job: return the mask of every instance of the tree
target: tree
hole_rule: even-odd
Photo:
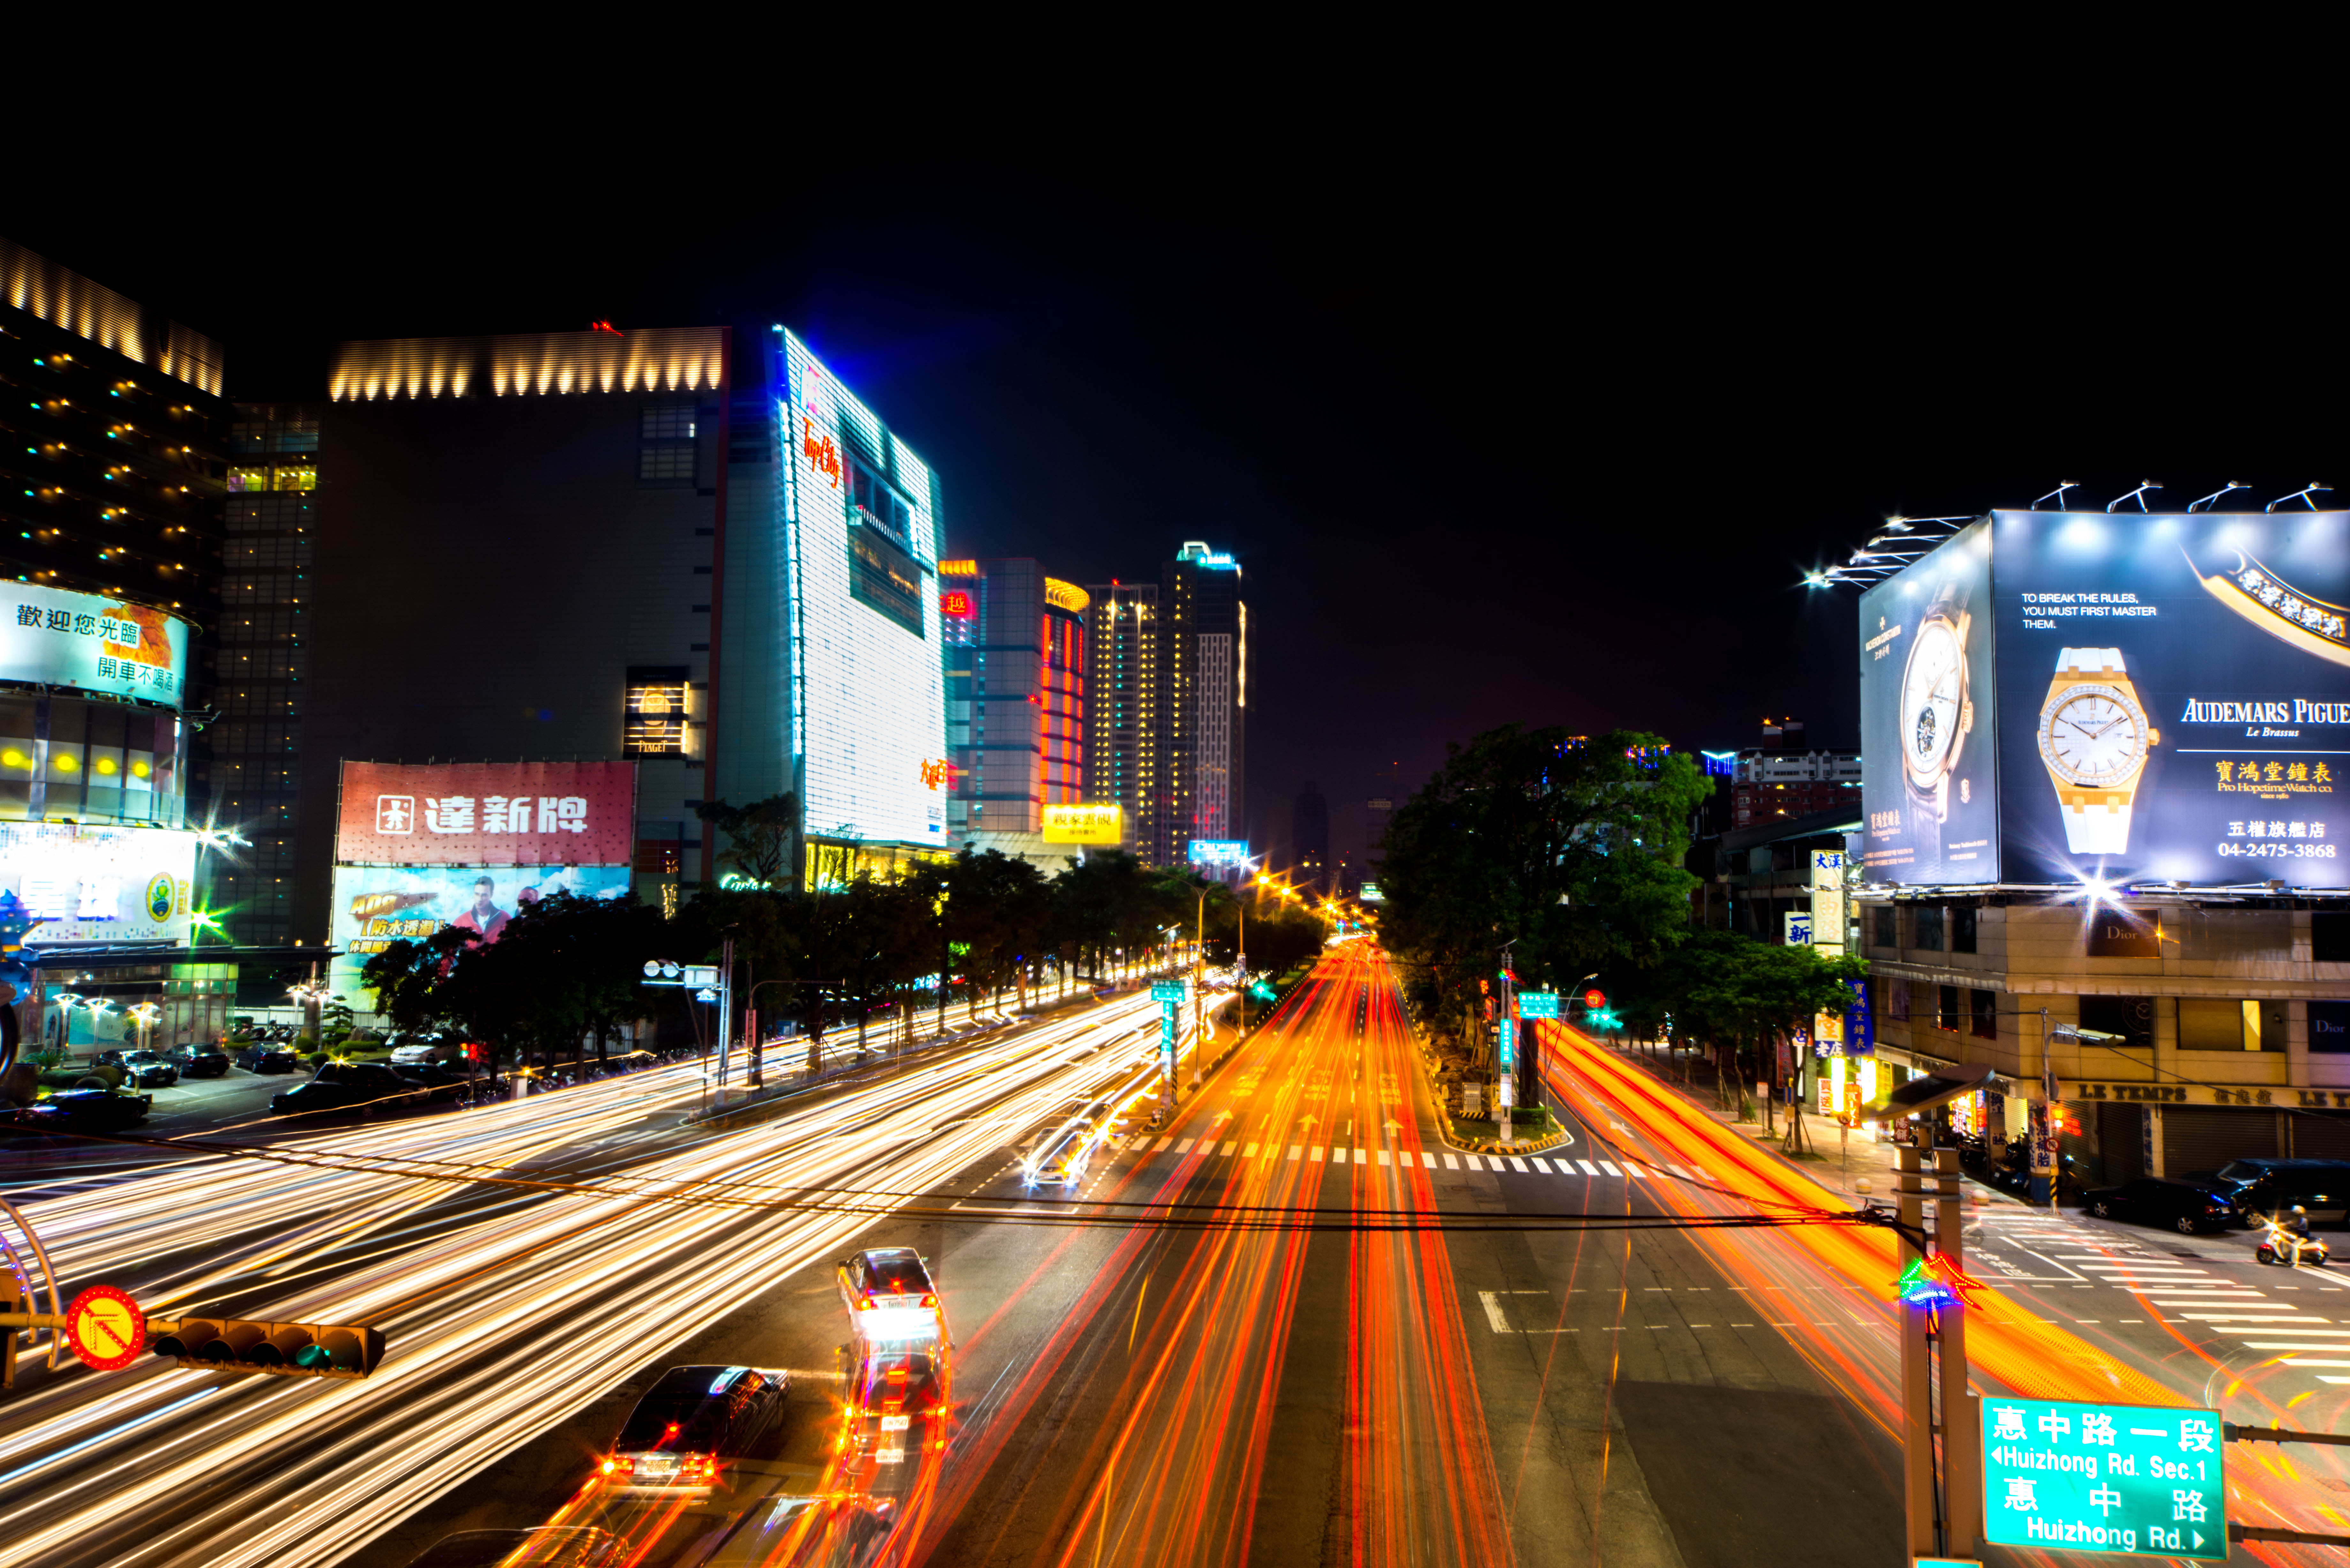
[[[1529,731],[1511,724],[1450,749],[1446,765],[1393,817],[1380,847],[1381,934],[1402,961],[1416,1005],[1440,1025],[1482,1040],[1480,983],[1501,970],[1506,947],[1513,971],[1526,986],[1571,987],[1584,974],[1607,968],[1633,971],[1659,964],[1686,931],[1690,875],[1680,868],[1690,818],[1708,787],[1700,771],[1650,733],[1619,731],[1586,740],[1555,727]]]
[[[785,793],[736,808],[722,799],[705,802],[695,807],[698,817],[726,835],[730,846],[717,854],[716,863],[753,888],[781,891],[794,885],[793,850],[797,826],[797,803],[794,794]]]

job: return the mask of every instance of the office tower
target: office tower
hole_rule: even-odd
[[[1185,858],[1191,838],[1230,841],[1245,839],[1245,755],[1248,672],[1247,609],[1241,595],[1241,569],[1231,555],[1211,552],[1204,543],[1188,542],[1162,570],[1163,645],[1169,672],[1167,710],[1170,805],[1172,813],[1170,863]]]
[[[1308,781],[1295,801],[1290,847],[1292,861],[1299,884],[1326,892],[1329,890],[1331,862],[1327,801],[1317,784]]]
[[[1045,808],[1087,800],[1085,762],[1088,592],[1047,576],[1035,559],[951,560],[940,564],[942,641],[946,662],[949,754],[955,767],[948,821],[950,844],[1024,856],[1055,870],[1076,850],[1045,844]]]
[[[1127,847],[1148,864],[1172,864],[1173,819],[1168,778],[1166,719],[1167,684],[1157,585],[1111,582],[1088,586],[1085,777],[1085,800],[1120,806]]]

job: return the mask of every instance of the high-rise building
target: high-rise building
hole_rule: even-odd
[[[1291,855],[1299,883],[1325,892],[1330,890],[1332,867],[1327,801],[1318,784],[1309,780],[1296,796],[1293,813]]]
[[[955,770],[948,813],[948,842],[1055,863],[1074,851],[1047,846],[1043,837],[1045,807],[1083,803],[1086,794],[1087,590],[1047,576],[1033,558],[940,562],[941,639],[946,666],[949,753]]]
[[[1166,707],[1168,682],[1157,585],[1114,582],[1088,586],[1085,774],[1085,800],[1120,806],[1127,847],[1149,864],[1170,864],[1174,859],[1172,804],[1168,777]]]
[[[791,794],[798,803],[803,853],[795,877],[837,878],[946,851],[945,740],[936,567],[937,491],[929,469],[790,334],[778,327],[764,346],[766,390],[738,395],[736,348],[725,327],[617,331],[347,343],[335,352],[317,441],[332,491],[316,523],[307,722],[300,742],[301,929],[323,931],[338,763],[625,758],[638,762],[637,884],[649,898],[716,878],[720,835],[704,832],[696,807]]]

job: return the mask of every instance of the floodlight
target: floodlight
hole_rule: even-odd
[[[2080,482],[2063,482],[2054,490],[2033,501],[2031,507],[2037,511],[2041,503],[2054,498],[2058,504],[2058,510],[2064,510],[2064,493],[2070,489],[2079,487]]]
[[[2109,514],[2115,512],[2122,503],[2134,499],[2137,501],[2142,513],[2148,510],[2144,498],[2146,491],[2163,488],[2159,483],[2150,481],[2142,481],[2138,487],[2111,501],[2105,509]]]
[[[2310,510],[2316,510],[2313,493],[2330,492],[2332,486],[2314,482],[2303,489],[2272,502],[2263,510],[2272,513],[2280,505],[2295,499],[2303,499]]]
[[[2190,513],[2210,508],[2213,504],[2237,490],[2251,488],[2247,483],[2241,482],[2228,482],[2221,490],[2190,504],[2186,510]]]

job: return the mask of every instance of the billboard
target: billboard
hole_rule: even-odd
[[[1862,865],[1866,879],[1918,884],[1966,884],[2000,880],[1991,524],[1978,522],[1914,565],[1864,594],[1860,602],[1861,717],[1865,831]]]
[[[30,914],[43,919],[25,938],[32,947],[63,943],[188,943],[191,934],[191,890],[196,850],[195,834],[180,830],[51,824],[0,823],[0,887],[17,895]]]
[[[2350,512],[2077,514],[1998,512],[1863,597],[1861,620],[1866,877],[1918,883],[2173,880],[2203,887],[2281,880],[2300,887],[2350,887],[2350,860],[2336,847],[2350,830],[2350,812],[2336,810],[2350,754]]]
[[[1043,839],[1048,843],[1080,844],[1117,846],[1123,842],[1124,827],[1121,805],[1107,804],[1049,805],[1043,807]]]
[[[629,888],[630,868],[626,866],[508,867],[338,866],[334,872],[329,938],[355,965],[398,940],[421,940],[452,925],[480,933],[487,942],[498,940],[512,917],[524,906],[563,892],[591,898],[624,898]]]
[[[628,762],[401,764],[346,761],[343,767],[335,859],[339,864],[484,867],[627,866],[634,848],[636,764]]]
[[[0,680],[108,693],[179,709],[182,706],[191,628],[188,623],[168,613],[105,597],[19,583],[9,594],[13,612],[0,618]]]
[[[1245,862],[1250,858],[1248,843],[1244,841],[1198,839],[1189,840],[1187,857],[1190,863],[1196,865],[1227,865]]]

